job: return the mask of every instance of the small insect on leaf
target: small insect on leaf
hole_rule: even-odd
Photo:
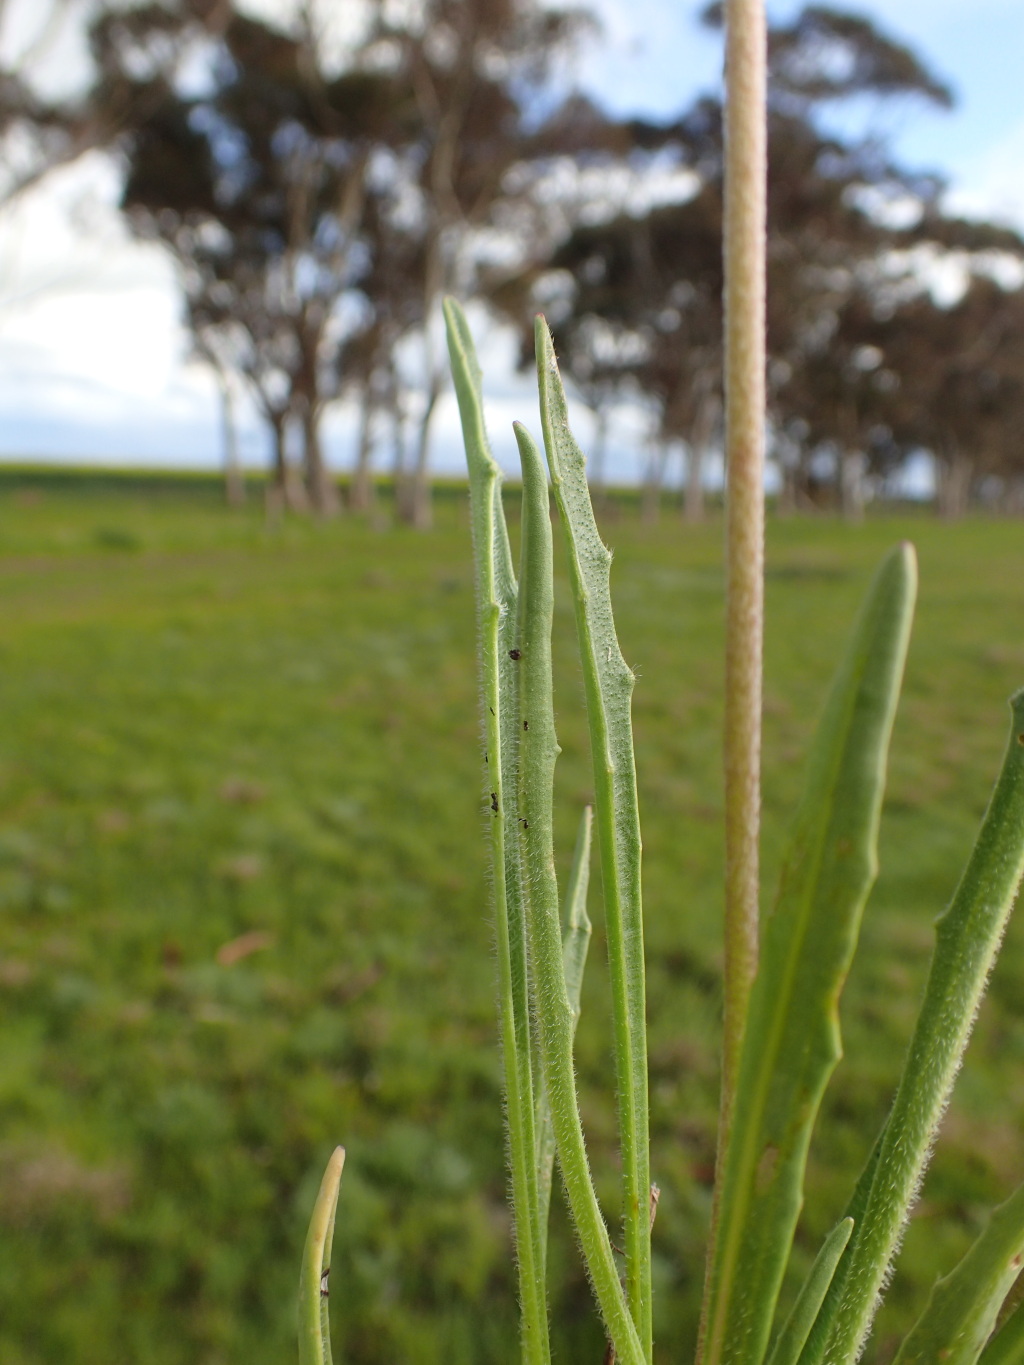
[[[491,792],[491,808],[494,813],[498,813],[499,808],[497,794],[496,792]]]
[[[518,648],[514,648],[509,651],[509,656],[512,660],[517,661],[521,659],[523,653]]]

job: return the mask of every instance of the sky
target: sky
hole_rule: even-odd
[[[219,415],[214,380],[190,355],[171,267],[158,248],[131,242],[117,217],[118,174],[108,158],[93,153],[0,213],[0,458],[216,468],[220,458]],[[948,206],[959,212],[1002,220],[1024,229],[1024,3],[1020,0],[888,0],[847,6],[911,47],[954,91],[957,105],[949,112],[908,101],[887,114],[883,126],[903,164],[940,173],[948,184]],[[621,114],[667,115],[720,84],[720,41],[698,24],[698,6],[674,0],[590,0],[603,32],[584,46],[571,80]],[[511,419],[531,420],[536,410],[530,381],[513,373],[511,344],[480,316],[492,438],[502,462],[514,461]],[[610,443],[610,475],[635,478],[644,458],[643,431],[628,413]],[[435,465],[444,471],[461,468],[455,403],[449,398],[439,408],[435,436]],[[342,468],[349,460],[355,433],[351,414],[342,408],[328,417],[325,445],[330,462]],[[83,58],[71,35],[59,36],[47,54],[47,78],[56,84],[73,80]],[[14,0],[3,13],[0,51],[26,38],[26,18],[38,0]],[[259,468],[267,459],[266,435],[250,410],[242,421],[242,459]],[[786,19],[799,7],[788,0],[768,1],[772,17]],[[585,444],[588,424],[583,413],[578,424]],[[249,0],[264,9],[280,0]]]

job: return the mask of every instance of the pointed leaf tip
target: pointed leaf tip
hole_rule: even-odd
[[[328,1304],[331,1253],[340,1184],[345,1158],[345,1149],[339,1145],[332,1152],[322,1179],[307,1233],[300,1275],[299,1304],[299,1365],[332,1365]]]
[[[855,949],[863,907],[877,871],[877,835],[889,742],[908,642],[916,579],[913,550],[901,545],[885,557],[865,597],[811,745],[803,793],[790,834],[774,907],[764,924],[760,966],[751,997],[738,1069],[732,1135],[723,1158],[719,1225],[710,1281],[705,1365],[731,1365],[762,1357],[801,1203],[807,1150],[821,1097],[841,1051],[836,1005]],[[841,1291],[830,1287],[837,1262],[823,1291],[829,1305]],[[742,1313],[746,1335],[739,1341],[731,1326]]]

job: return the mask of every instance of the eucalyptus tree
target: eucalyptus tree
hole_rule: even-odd
[[[565,50],[587,17],[581,9],[564,10],[532,0],[422,0],[401,8],[372,0],[372,22],[355,59],[356,69],[380,73],[390,81],[396,97],[389,137],[394,169],[422,241],[414,286],[421,297],[419,384],[423,395],[415,453],[399,511],[408,520],[420,526],[429,525],[429,444],[431,421],[447,375],[441,338],[440,300],[447,291],[471,289],[478,236],[493,224],[498,207],[508,199],[506,178],[528,152],[531,110],[545,94],[557,55]]]
[[[486,223],[524,135],[527,103],[544,82],[554,52],[575,27],[572,17],[526,0],[431,0],[403,9],[370,2],[364,34],[339,57],[328,53],[310,5],[300,5],[289,23],[257,19],[231,5],[175,2],[133,11],[126,44],[123,19],[97,26],[95,40],[111,69],[110,90],[126,90],[143,113],[120,141],[128,166],[124,205],[138,231],[166,242],[182,265],[190,324],[228,337],[273,431],[277,450],[289,425],[301,428],[307,496],[320,511],[331,511],[335,495],[320,450],[320,426],[324,408],[352,385],[342,358],[361,354],[360,332],[376,338],[374,394],[383,373],[405,400],[410,387],[395,352],[412,328],[422,341],[420,432],[412,467],[401,480],[400,513],[420,525],[429,521],[427,470],[429,425],[443,382],[434,336],[441,293],[455,284],[473,231]],[[196,53],[192,83],[150,74],[139,53],[165,35]],[[393,259],[397,244],[404,290],[419,295],[412,309],[384,298],[375,254]],[[287,471],[279,454],[275,483],[287,498]]]
[[[332,71],[323,60],[319,35],[305,10],[287,30],[227,6],[198,6],[148,7],[97,25],[93,37],[115,98],[128,99],[139,115],[118,141],[127,166],[123,205],[135,230],[168,246],[180,264],[189,324],[197,334],[218,335],[218,354],[228,354],[249,382],[274,437],[274,494],[293,506],[307,499],[322,514],[335,510],[338,497],[321,449],[321,422],[325,408],[339,393],[338,356],[360,310],[358,286],[368,249],[362,229],[372,159],[393,103],[393,83],[364,71]],[[139,59],[160,38],[192,52],[191,79],[171,78]],[[305,488],[289,476],[285,445],[290,427],[301,433]]]
[[[366,233],[372,247],[359,285],[364,307],[358,327],[347,338],[339,354],[341,390],[358,401],[360,412],[358,439],[350,486],[351,510],[365,513],[371,509],[375,485],[371,469],[381,426],[390,426],[393,448],[393,476],[398,510],[408,512],[412,499],[407,461],[407,433],[410,396],[399,356],[405,342],[419,333],[424,323],[424,297],[417,283],[423,278],[423,236],[398,214],[389,196],[371,193],[366,202]]]
[[[0,0],[0,206],[13,202],[57,167],[66,165],[90,149],[104,145],[109,132],[109,120],[97,118],[90,98],[97,73],[85,64],[75,80],[53,81],[53,53],[62,42],[74,41],[75,31],[81,31],[84,8],[96,17],[109,8],[105,0],[92,0],[88,8],[69,0],[35,0],[31,7]]]
[[[807,447],[795,397],[807,390],[811,373],[839,360],[833,346],[840,312],[852,295],[877,273],[878,261],[909,239],[891,226],[890,206],[912,201],[934,216],[938,183],[894,164],[879,140],[835,133],[833,112],[849,101],[926,100],[947,107],[952,96],[914,54],[864,20],[814,5],[769,30],[768,138],[770,171],[768,192],[769,404],[773,425],[798,458],[785,469],[790,486],[806,474]],[[576,155],[639,163],[646,154],[662,172],[667,163],[693,177],[674,202],[607,213],[602,221],[570,224],[549,263],[538,262],[529,274],[523,316],[559,276],[571,278],[552,321],[569,376],[585,391],[596,382],[643,394],[654,415],[655,441],[683,438],[690,445],[690,511],[700,514],[700,454],[714,426],[721,352],[720,315],[723,147],[721,103],[705,96],[674,120],[658,125],[632,120],[617,126],[625,151],[606,127],[581,144]],[[845,413],[817,405],[836,450],[840,487],[856,500],[861,490],[849,473],[860,468],[859,428],[846,440]],[[712,26],[721,20],[714,5],[704,15]],[[514,292],[506,288],[497,299],[507,308]]]
[[[936,468],[936,508],[941,515],[956,517],[965,512],[974,484],[988,475],[1008,483],[1019,482],[1023,467],[1019,436],[1024,416],[1024,236],[1010,227],[940,216],[921,224],[932,254],[956,264],[961,271],[961,289],[951,297],[932,298],[924,288],[930,281],[926,270],[921,287],[901,301],[891,320],[885,358],[900,378],[894,406],[894,426],[903,442],[930,450]]]
[[[119,0],[0,0],[0,227],[16,241],[32,237],[44,182],[91,152],[103,152],[121,123],[125,111],[115,100],[98,107],[95,96],[103,81],[103,72],[88,57],[87,31],[90,23],[98,22]],[[5,252],[0,272],[0,308],[16,307],[27,300],[78,288],[91,271],[81,257],[75,264],[54,262],[42,276],[30,267],[26,276],[20,251]],[[53,211],[60,196],[49,198],[43,213]]]
[[[981,274],[974,274],[957,302],[941,308],[925,291],[903,303],[886,326],[881,351],[886,367],[898,377],[890,393],[891,426],[904,448],[916,447],[931,452],[936,475],[936,510],[945,517],[962,516],[981,477],[991,476],[1011,485],[1024,473],[1019,434],[1024,418],[1024,288],[1007,289]]]
[[[800,436],[808,451],[855,451],[872,474],[883,480],[915,450],[931,454],[936,476],[936,509],[944,516],[961,516],[978,478],[988,475],[1013,483],[1019,461],[1020,395],[1024,387],[1024,291],[1024,239],[1009,228],[951,218],[933,210],[904,230],[889,235],[889,249],[873,261],[865,261],[831,314],[829,333],[806,347],[801,363],[787,376],[786,397],[790,410],[799,414]],[[961,285],[950,290],[950,279],[958,273]]]
[[[667,441],[681,439],[688,441],[690,478],[687,502],[692,516],[698,515],[701,461],[720,400],[722,275],[720,243],[721,223],[720,186],[708,185],[686,203],[657,207],[639,221],[624,213],[607,223],[577,229],[552,258],[552,267],[571,272],[575,282],[572,312],[554,327],[556,339],[574,379],[616,385],[620,396],[640,392],[653,410],[656,447],[648,480],[647,514],[654,515]]]
[[[840,318],[855,319],[862,300],[881,316],[893,289],[886,263],[921,240],[920,223],[939,218],[940,181],[894,162],[880,133],[887,110],[923,102],[942,109],[953,106],[952,92],[911,49],[882,32],[870,20],[824,6],[810,4],[789,23],[768,28],[769,93],[768,314],[770,409],[776,428],[794,438],[785,443],[798,459],[781,462],[786,500],[794,500],[794,482],[807,483],[813,456],[823,445],[831,449],[835,500],[846,516],[859,517],[864,503],[864,475],[878,424],[874,410],[889,375],[873,372],[870,353],[855,337],[845,346]],[[872,111],[869,134],[837,135],[835,114],[853,100],[851,124],[858,106]],[[915,204],[919,221],[904,225],[900,218]],[[718,22],[718,7],[705,11],[709,23]]]

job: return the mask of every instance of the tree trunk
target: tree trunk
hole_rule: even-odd
[[[683,444],[685,449],[682,483],[681,514],[686,522],[693,524],[703,521],[705,516],[705,498],[703,477],[706,458],[721,411],[722,402],[716,387],[717,373],[702,370],[694,381],[669,397],[668,409],[673,430],[680,431],[678,423],[685,413],[689,428]]]
[[[844,520],[853,523],[863,522],[865,512],[867,459],[862,451],[842,451],[839,457],[838,468],[839,494],[840,511]]]
[[[936,491],[936,509],[940,517],[949,520],[961,519],[967,513],[973,474],[973,462],[961,452],[954,452],[935,459],[937,484]]]
[[[410,504],[410,477],[407,458],[407,415],[396,384],[393,390],[391,407],[393,442],[393,490],[395,515],[398,520],[407,521],[411,519],[406,512]]]
[[[305,479],[309,500],[314,511],[321,517],[331,517],[337,515],[341,506],[337,486],[326,465],[323,454],[320,430],[321,411],[314,403],[308,402],[303,406],[302,420],[304,451]]]
[[[776,503],[776,514],[782,517],[789,517],[795,515],[799,509],[798,482],[800,463],[799,453],[791,447],[784,447],[780,450],[777,460],[780,478],[780,487]]]
[[[376,410],[368,383],[364,390],[358,443],[349,496],[350,509],[354,512],[367,513],[371,510],[374,501],[375,487],[371,472],[373,452],[373,423]]]
[[[683,503],[684,519],[691,524],[697,524],[704,521],[706,512],[703,482],[703,469],[705,446],[693,436],[688,444],[685,494]]]
[[[265,488],[265,509],[268,522],[275,524],[279,522],[286,506],[288,482],[287,459],[285,449],[284,417],[268,413],[268,422],[271,431],[272,451],[272,463],[271,474]]]
[[[266,493],[266,506],[268,519],[277,521],[286,509],[301,512],[309,511],[309,502],[302,482],[287,456],[286,440],[289,412],[274,411],[266,414],[271,430],[273,463],[271,477]]]
[[[703,468],[707,451],[719,416],[721,404],[718,394],[705,394],[699,405],[691,432],[688,450],[687,479],[684,502],[684,515],[687,522],[694,524],[703,521],[705,516],[705,500],[703,482]]]
[[[406,479],[399,511],[400,518],[417,529],[430,530],[432,523],[431,487],[429,477],[429,443],[431,423],[441,391],[441,375],[436,373],[432,376],[419,426],[415,461],[411,473]]]
[[[228,373],[218,365],[214,367],[221,399],[221,422],[225,495],[228,506],[234,508],[241,507],[246,502],[246,488],[239,457],[236,420],[233,391]]]
[[[661,493],[667,461],[667,444],[660,440],[652,452],[648,465],[641,507],[641,518],[644,524],[653,525],[658,522],[660,511]]]

